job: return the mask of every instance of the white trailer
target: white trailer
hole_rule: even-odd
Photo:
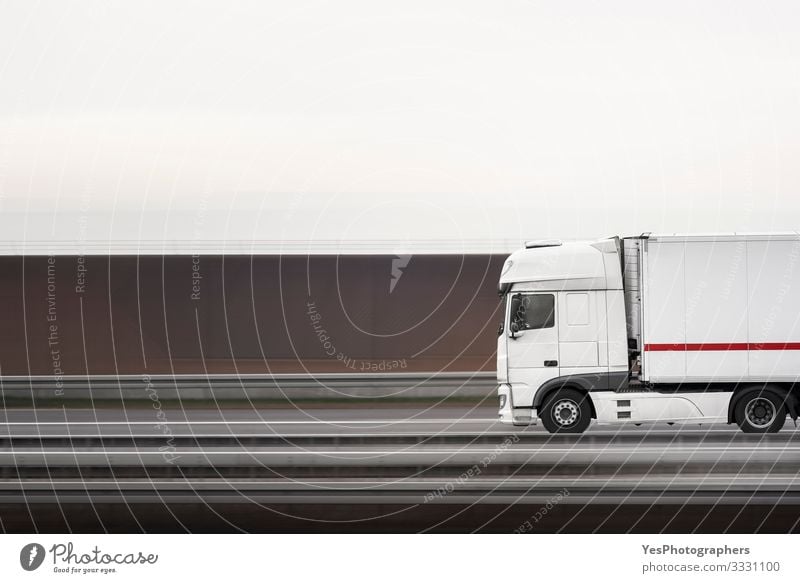
[[[498,390],[501,422],[524,426],[540,421],[549,432],[581,433],[595,419],[597,423],[737,423],[745,432],[777,432],[789,416],[796,421],[800,378],[800,233],[778,234],[688,235],[651,235],[573,243],[554,241],[533,242],[510,256],[503,266],[498,292],[505,298],[505,317],[498,336],[497,353]]]

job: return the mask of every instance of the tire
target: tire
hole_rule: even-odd
[[[787,410],[782,398],[772,392],[757,389],[746,391],[737,401],[734,412],[734,417],[741,430],[746,433],[777,433],[786,422]]]
[[[549,433],[583,433],[591,423],[591,410],[588,395],[573,389],[564,388],[556,390],[548,396],[542,406],[539,415],[543,425]]]

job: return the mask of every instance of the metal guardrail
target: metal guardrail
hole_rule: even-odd
[[[495,372],[413,372],[409,373],[336,373],[259,375],[255,374],[167,375],[143,375],[39,376],[0,376],[0,392],[9,397],[64,398],[151,398],[155,392],[159,399],[170,398],[208,399],[213,398],[309,398],[390,397],[407,398],[456,396],[467,397],[485,396],[492,393],[496,387]]]
[[[93,482],[77,480],[55,480],[34,484],[24,481],[8,481],[0,484],[0,503],[22,505],[92,503],[120,503],[126,505],[141,503],[213,503],[322,504],[400,504],[407,505],[448,504],[545,504],[557,498],[571,505],[590,506],[596,504],[628,505],[657,504],[741,506],[751,504],[774,505],[798,505],[800,494],[791,483],[771,484],[765,489],[756,478],[734,478],[705,481],[698,479],[676,483],[666,479],[642,483],[639,479],[603,480],[558,478],[518,482],[479,478],[457,488],[451,488],[452,483],[444,479],[404,481],[392,480],[332,481],[320,480],[296,482],[284,481],[217,479],[188,479],[179,481],[155,479],[100,480]],[[436,497],[435,492],[448,492]]]

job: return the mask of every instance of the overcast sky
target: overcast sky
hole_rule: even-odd
[[[582,238],[653,231],[800,230],[800,34],[800,5],[796,2],[466,2],[462,1],[337,2],[35,2],[0,2],[0,239],[391,239]]]

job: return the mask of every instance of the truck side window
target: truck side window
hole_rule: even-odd
[[[551,294],[529,295],[517,294],[511,297],[511,323],[517,323],[520,330],[526,330],[548,328],[553,327],[555,323],[554,312],[555,300],[555,296]]]

